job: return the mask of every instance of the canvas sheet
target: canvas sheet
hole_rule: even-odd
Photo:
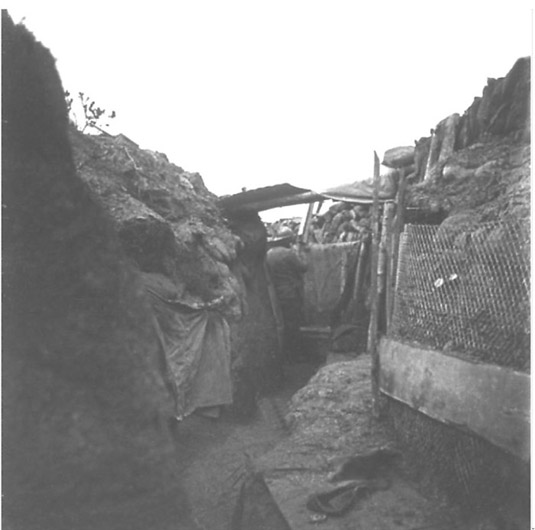
[[[177,411],[184,416],[191,414],[197,408],[223,405],[232,403],[232,389],[230,371],[230,331],[226,319],[217,310],[191,307],[176,299],[173,284],[163,276],[155,274],[145,274],[145,285],[151,299],[164,348],[168,369],[172,376],[177,395]]]
[[[335,309],[342,295],[347,279],[351,256],[358,252],[358,245],[354,243],[342,243],[338,244],[312,244],[302,256],[306,259],[307,269],[304,279],[305,301],[305,321],[308,326],[329,326]]]

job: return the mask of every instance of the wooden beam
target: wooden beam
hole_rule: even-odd
[[[384,337],[379,346],[381,367],[380,372],[380,388],[383,393],[434,419],[469,433],[481,436],[493,444],[526,461],[530,459],[530,375],[493,365],[473,363],[435,351],[401,343]]]
[[[377,418],[380,414],[379,405],[379,360],[377,346],[378,312],[379,308],[378,277],[379,219],[379,159],[376,152],[374,152],[374,176],[373,201],[371,217],[372,217],[371,273],[371,302],[367,349],[372,361],[371,374],[371,385],[373,404],[373,413]]]

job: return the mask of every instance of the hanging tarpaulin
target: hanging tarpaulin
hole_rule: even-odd
[[[218,406],[232,403],[232,390],[230,372],[230,333],[228,324],[223,315],[209,306],[198,306],[188,305],[176,299],[176,291],[173,284],[164,276],[157,274],[144,274],[146,289],[150,296],[162,339],[168,370],[171,374],[176,391],[178,413],[185,417],[198,408]]]
[[[307,265],[307,270],[304,277],[305,301],[305,318],[307,325],[316,326],[329,326],[335,309],[339,303],[348,277],[348,271],[352,260],[358,251],[358,243],[349,243],[327,244],[313,244],[307,247],[301,256],[305,258]]]

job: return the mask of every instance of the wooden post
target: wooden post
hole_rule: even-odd
[[[392,234],[391,269],[391,273],[389,283],[391,294],[390,299],[387,298],[387,312],[388,332],[390,329],[390,325],[393,312],[396,283],[399,250],[400,236],[403,230],[404,222],[405,196],[406,186],[406,175],[404,169],[400,169],[398,188],[396,199],[396,214],[393,225]]]
[[[387,202],[389,203],[384,203],[381,235],[380,239],[378,265],[378,292],[380,293],[384,292],[386,285],[386,279],[389,268],[389,259],[391,255],[391,250],[389,246],[391,242],[391,231],[394,208],[393,202]]]
[[[390,313],[389,309],[391,305],[392,295],[392,286],[391,282],[392,272],[392,265],[391,261],[392,253],[392,225],[395,207],[394,202],[390,202],[384,204],[382,241],[384,245],[381,253],[384,258],[384,263],[383,267],[384,275],[384,283],[382,277],[380,280],[379,291],[385,290],[385,306],[386,328],[388,332],[390,324]]]
[[[269,268],[266,262],[264,262],[264,270],[269,297],[272,310],[276,326],[277,337],[281,356],[285,354],[284,349],[285,346],[284,341],[284,321],[277,297]]]
[[[362,234],[355,276],[355,280],[353,294],[353,299],[357,305],[358,303],[358,297],[362,289],[362,286],[364,274],[366,252],[368,244],[369,238],[368,234],[364,233],[366,234]]]
[[[373,195],[372,218],[372,235],[371,258],[371,297],[370,320],[368,332],[368,351],[371,357],[372,364],[371,371],[371,385],[373,404],[373,413],[375,417],[379,417],[379,359],[377,347],[377,336],[379,299],[377,285],[378,280],[377,276],[378,262],[379,232],[379,166],[380,162],[376,152],[374,152],[374,184]]]
[[[309,204],[306,216],[301,225],[299,231],[299,235],[304,243],[307,243],[309,240],[310,224],[313,216],[313,212],[315,204],[314,202]]]

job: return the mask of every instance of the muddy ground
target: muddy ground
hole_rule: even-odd
[[[249,421],[241,422],[227,414],[216,420],[193,415],[176,427],[176,441],[185,460],[184,479],[195,520],[204,529],[232,529],[232,517],[238,501],[240,486],[247,472],[248,461],[263,476],[276,503],[292,529],[306,529],[318,526],[325,529],[377,529],[395,530],[437,529],[493,530],[500,527],[481,514],[471,519],[437,495],[429,497],[413,479],[414,475],[403,460],[385,471],[389,487],[360,500],[343,516],[322,517],[306,508],[306,502],[310,495],[334,486],[328,479],[342,457],[354,455],[385,447],[403,451],[390,427],[384,422],[373,419],[371,407],[370,360],[368,355],[353,358],[331,355],[326,366],[302,364],[285,367],[285,383],[280,389],[259,399],[256,415]],[[266,499],[258,499],[257,503],[264,503]]]
[[[271,450],[279,443],[288,437],[288,430],[285,425],[284,418],[292,394],[305,385],[317,368],[317,365],[302,364],[286,367],[284,381],[278,389],[259,398],[255,414],[245,421],[232,414],[230,409],[225,410],[220,418],[215,419],[193,414],[177,425],[174,434],[178,450],[184,463],[183,478],[195,520],[201,528],[208,530],[215,529],[232,529],[232,517],[239,500],[240,489],[250,465],[254,466],[257,459]]]

